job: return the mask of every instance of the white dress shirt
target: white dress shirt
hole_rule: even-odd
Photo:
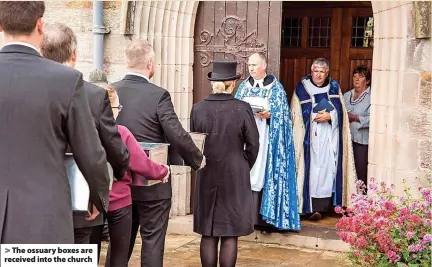
[[[150,83],[151,83],[150,79],[144,75],[139,73],[133,72],[129,72],[125,75],[133,75],[141,77],[145,79]]]
[[[32,45],[28,43],[24,42],[8,42],[10,43],[6,43],[3,47],[11,45],[20,45],[28,47],[34,49],[36,51],[40,54],[40,53],[39,49]]]

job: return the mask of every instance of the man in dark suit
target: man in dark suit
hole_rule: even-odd
[[[126,47],[126,61],[129,73],[122,80],[111,85],[118,90],[119,98],[123,105],[123,109],[117,119],[118,124],[126,126],[134,135],[139,142],[169,143],[171,148],[180,155],[189,166],[196,170],[205,166],[205,158],[196,146],[190,136],[183,128],[176,114],[168,91],[151,83],[149,79],[154,75],[154,50],[145,40],[134,40]],[[155,185],[148,187],[132,187],[133,211],[133,222],[129,255],[131,255],[139,225],[142,240],[141,261],[141,266],[150,267],[163,267],[164,244],[171,205],[172,188],[170,180],[168,183]],[[177,164],[170,160],[170,165]]]
[[[85,81],[84,85],[87,95],[91,112],[103,147],[106,153],[107,159],[113,169],[114,176],[120,180],[128,168],[129,160],[129,153],[119,134],[116,123],[114,119],[107,91],[105,89]],[[77,57],[77,39],[72,29],[65,25],[60,23],[54,23],[52,24],[45,24],[44,36],[41,48],[41,52],[44,57],[73,68],[75,68]],[[88,244],[90,241],[90,236],[93,230],[100,235],[103,225],[103,217],[100,213],[94,220],[87,219],[83,216],[78,215],[74,215],[74,225],[75,243],[80,244]],[[109,198],[108,192],[100,192],[105,194],[105,198]]]
[[[0,243],[21,244],[60,244],[74,243],[72,214],[70,189],[64,163],[66,149],[69,144],[77,164],[89,185],[91,201],[99,212],[107,212],[108,202],[105,192],[109,190],[109,180],[106,157],[97,133],[88,104],[81,73],[70,68],[41,57],[38,50],[43,39],[43,15],[46,7],[43,2],[24,2],[6,1],[0,3],[0,30],[4,32],[5,45],[0,52],[0,215]]]

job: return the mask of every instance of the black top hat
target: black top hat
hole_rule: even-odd
[[[214,62],[213,60],[213,71],[208,73],[207,76],[208,80],[213,81],[226,81],[235,80],[239,79],[242,76],[236,72],[237,66],[237,62],[235,61],[223,60],[217,61],[219,60],[215,60]]]

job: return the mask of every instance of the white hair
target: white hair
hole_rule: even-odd
[[[321,68],[325,68],[328,73],[329,69],[330,71],[329,62],[327,59],[323,58],[318,58],[314,60],[311,66],[311,70],[312,72],[314,68],[317,67]]]
[[[134,40],[127,45],[125,52],[126,64],[128,68],[139,69],[143,69],[149,63],[154,61],[155,53],[151,45],[145,40]]]

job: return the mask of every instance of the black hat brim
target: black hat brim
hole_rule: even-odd
[[[227,76],[213,75],[213,72],[209,72],[207,75],[207,79],[211,81],[225,81],[238,80],[241,76],[241,74],[240,74],[233,76]]]

